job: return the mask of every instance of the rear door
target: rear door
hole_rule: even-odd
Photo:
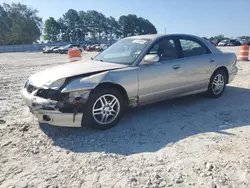
[[[181,48],[181,65],[183,70],[183,74],[182,76],[186,78],[183,84],[184,86],[183,90],[181,91],[186,91],[205,90],[207,87],[212,73],[216,66],[215,58],[212,56],[214,56],[208,48],[199,40],[193,37],[189,37],[185,36],[181,37],[182,36],[178,37]]]

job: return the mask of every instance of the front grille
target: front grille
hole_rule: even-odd
[[[30,84],[25,84],[26,88],[28,93],[31,93],[36,90],[36,87]]]

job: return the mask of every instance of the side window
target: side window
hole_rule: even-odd
[[[201,55],[209,53],[208,52],[208,50],[206,48],[195,41],[188,39],[180,39],[180,43],[182,48],[183,54],[184,57],[188,57]]]
[[[177,50],[175,46],[174,40],[170,39],[162,39],[153,46],[148,53],[149,54],[158,54],[160,58],[160,61],[163,61],[170,60],[178,58],[178,55]]]

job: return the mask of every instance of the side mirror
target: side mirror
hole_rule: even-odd
[[[159,61],[160,59],[158,55],[156,54],[149,54],[144,57],[144,61],[147,63],[151,63],[149,64],[154,63],[155,63]]]

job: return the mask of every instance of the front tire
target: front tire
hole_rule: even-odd
[[[211,98],[216,98],[220,97],[223,93],[224,92],[227,80],[228,79],[227,76],[226,72],[223,70],[217,70],[212,76],[210,80],[210,81],[206,95]]]
[[[125,102],[124,98],[121,93],[117,90],[113,88],[106,89],[102,88],[100,88],[92,91],[87,102],[86,103],[83,108],[82,126],[88,127],[96,129],[103,130],[109,129],[117,125],[123,114],[125,106]]]

